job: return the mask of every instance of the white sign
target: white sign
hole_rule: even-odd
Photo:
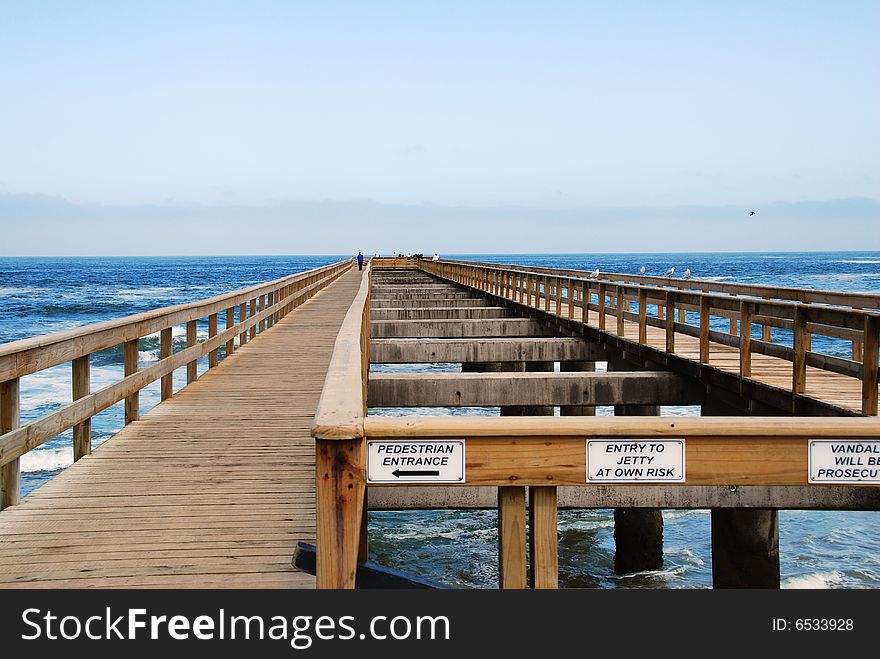
[[[623,483],[640,482],[685,482],[685,439],[648,440],[643,438],[631,440],[587,440],[586,475],[587,482]]]
[[[367,475],[367,483],[465,483],[465,440],[408,440],[404,441],[382,440],[368,440]]]
[[[880,440],[809,440],[809,483],[861,483],[880,484]]]

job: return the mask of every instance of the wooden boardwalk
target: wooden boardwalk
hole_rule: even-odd
[[[339,327],[358,290],[361,274],[354,269],[285,317],[271,331],[259,335],[199,379],[150,412],[14,506],[0,513],[0,587],[313,588],[316,578],[290,567],[296,541],[315,541],[315,449],[310,430]]]

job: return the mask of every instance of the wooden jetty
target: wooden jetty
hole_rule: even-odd
[[[880,423],[877,418],[880,296],[442,260],[374,258],[361,271],[346,261],[215,298],[0,346],[0,456],[3,510],[0,514],[0,585],[19,587],[354,587],[369,555],[366,509],[498,507],[500,586],[553,588],[558,585],[556,511],[561,507],[615,509],[618,571],[649,569],[662,557],[662,508],[711,508],[715,586],[774,587],[779,581],[777,511],[781,509],[878,510],[880,504],[877,479],[817,480],[810,475],[826,443],[880,450]],[[20,378],[66,362],[73,364],[71,404],[24,427],[18,421]],[[73,427],[75,464],[19,502],[19,456]],[[680,452],[664,478],[596,478],[588,462],[627,444]],[[460,458],[460,476],[412,474],[381,478],[375,451],[447,451]],[[89,355],[122,344],[125,378],[97,392],[89,388]],[[370,416],[370,407],[498,407],[498,417]],[[92,453],[90,417],[124,399],[126,427]],[[370,363],[461,363],[461,373],[370,373]],[[316,542],[316,579],[291,565],[297,542]],[[138,339],[159,332],[162,359],[138,370]],[[138,391],[161,379],[162,402],[144,416],[138,412]],[[850,359],[811,349],[817,334],[850,343]],[[660,417],[660,405],[701,405],[702,417]],[[171,328],[186,325],[187,347],[173,352]],[[173,393],[170,373],[186,366],[188,386]],[[209,338],[197,342],[196,321],[208,318]],[[595,406],[614,406],[615,417],[595,416]],[[195,360],[207,354],[210,368],[200,377]]]

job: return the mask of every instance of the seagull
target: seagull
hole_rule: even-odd
[[[673,266],[664,272],[663,276],[665,277],[669,277],[673,275],[675,271],[675,267]]]
[[[749,217],[753,216],[757,213],[754,211],[750,211]]]
[[[596,270],[591,273],[591,278],[596,279],[598,279],[600,272],[599,268],[597,266]]]
[[[644,265],[640,267],[639,272],[640,274],[644,274],[646,272],[646,268]]]
[[[685,279],[689,279],[691,275],[691,270],[688,268],[684,271],[683,276]]]

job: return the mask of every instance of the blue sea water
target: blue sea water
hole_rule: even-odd
[[[336,261],[337,256],[289,257],[0,258],[0,343],[63,330],[178,303],[193,301]],[[695,278],[846,291],[880,291],[880,252],[836,252],[832,253],[764,253],[492,255],[468,255],[461,258],[503,263],[635,273],[644,265],[649,274],[659,274],[674,264],[679,274],[689,267]],[[665,511],[664,565],[661,570],[618,578],[613,572],[613,518],[610,510],[560,511],[560,571],[562,585],[582,587],[690,588],[711,586],[711,556],[708,511]],[[370,513],[371,552],[374,560],[452,584],[491,587],[497,583],[495,511],[402,511]],[[873,512],[784,511],[780,513],[780,545],[784,587],[880,587],[880,514]],[[66,364],[22,378],[22,422],[31,422],[71,400],[70,365]],[[70,430],[22,457],[22,492],[27,495],[72,462]],[[119,348],[96,354],[91,362],[93,390],[122,377],[122,354]],[[123,426],[122,403],[100,413],[93,421],[93,444],[99,445]],[[813,350],[849,357],[847,342],[815,339]],[[144,366],[158,359],[158,336],[142,339],[139,358]],[[141,393],[141,409],[144,413],[159,401],[158,382]],[[375,366],[376,370],[458,369],[457,365]],[[493,409],[455,409],[430,413],[493,414]],[[663,408],[663,414],[695,414],[694,408]],[[175,375],[175,391],[185,383],[185,373],[181,368]],[[787,341],[786,333],[774,330],[774,340]],[[184,328],[175,330],[175,341],[183,342]],[[208,335],[206,323],[198,328],[200,337]],[[373,413],[400,414],[402,410],[378,410]],[[201,360],[200,373],[207,368],[206,360]]]

